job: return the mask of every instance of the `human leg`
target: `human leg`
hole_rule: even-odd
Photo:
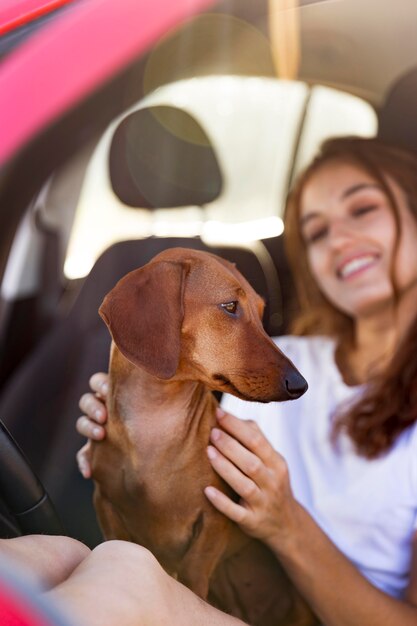
[[[90,554],[89,548],[77,540],[63,536],[30,535],[8,539],[0,539],[0,556],[2,561],[8,560],[28,574],[42,590],[47,590],[59,584],[67,578],[80,563],[84,559]]]
[[[176,581],[165,572],[151,553],[138,545],[121,541],[110,541],[102,544],[93,550],[90,556],[81,562],[68,579],[46,594],[55,601],[60,602],[78,624],[85,624],[89,626],[164,626],[168,624],[182,626],[237,626],[243,622],[218,611],[204,602],[184,586]]]

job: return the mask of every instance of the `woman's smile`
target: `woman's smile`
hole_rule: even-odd
[[[359,275],[361,275],[368,270],[376,265],[379,259],[379,255],[366,253],[362,254],[359,253],[350,255],[338,264],[336,272],[337,277],[341,280],[348,280],[353,279]]]

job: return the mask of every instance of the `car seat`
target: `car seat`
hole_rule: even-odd
[[[389,87],[378,113],[378,137],[384,141],[391,142],[410,150],[417,152],[417,125],[415,122],[415,116],[417,105],[417,68],[413,68],[402,75]]]

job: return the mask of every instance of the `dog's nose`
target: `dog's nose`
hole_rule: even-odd
[[[305,393],[308,388],[308,384],[304,377],[296,370],[294,370],[287,374],[285,382],[287,391],[291,399],[295,399],[299,397]]]

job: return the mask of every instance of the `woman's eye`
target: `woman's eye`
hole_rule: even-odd
[[[307,244],[311,244],[319,241],[325,237],[327,236],[328,230],[327,226],[323,226],[323,227],[318,228],[305,236],[306,242]]]
[[[364,215],[373,211],[377,209],[379,205],[375,204],[370,204],[372,205],[366,205],[355,208],[352,212],[355,217],[358,217]]]
[[[233,315],[236,314],[238,303],[237,301],[229,301],[231,302],[223,303],[221,305],[222,310],[223,309],[228,313]]]

